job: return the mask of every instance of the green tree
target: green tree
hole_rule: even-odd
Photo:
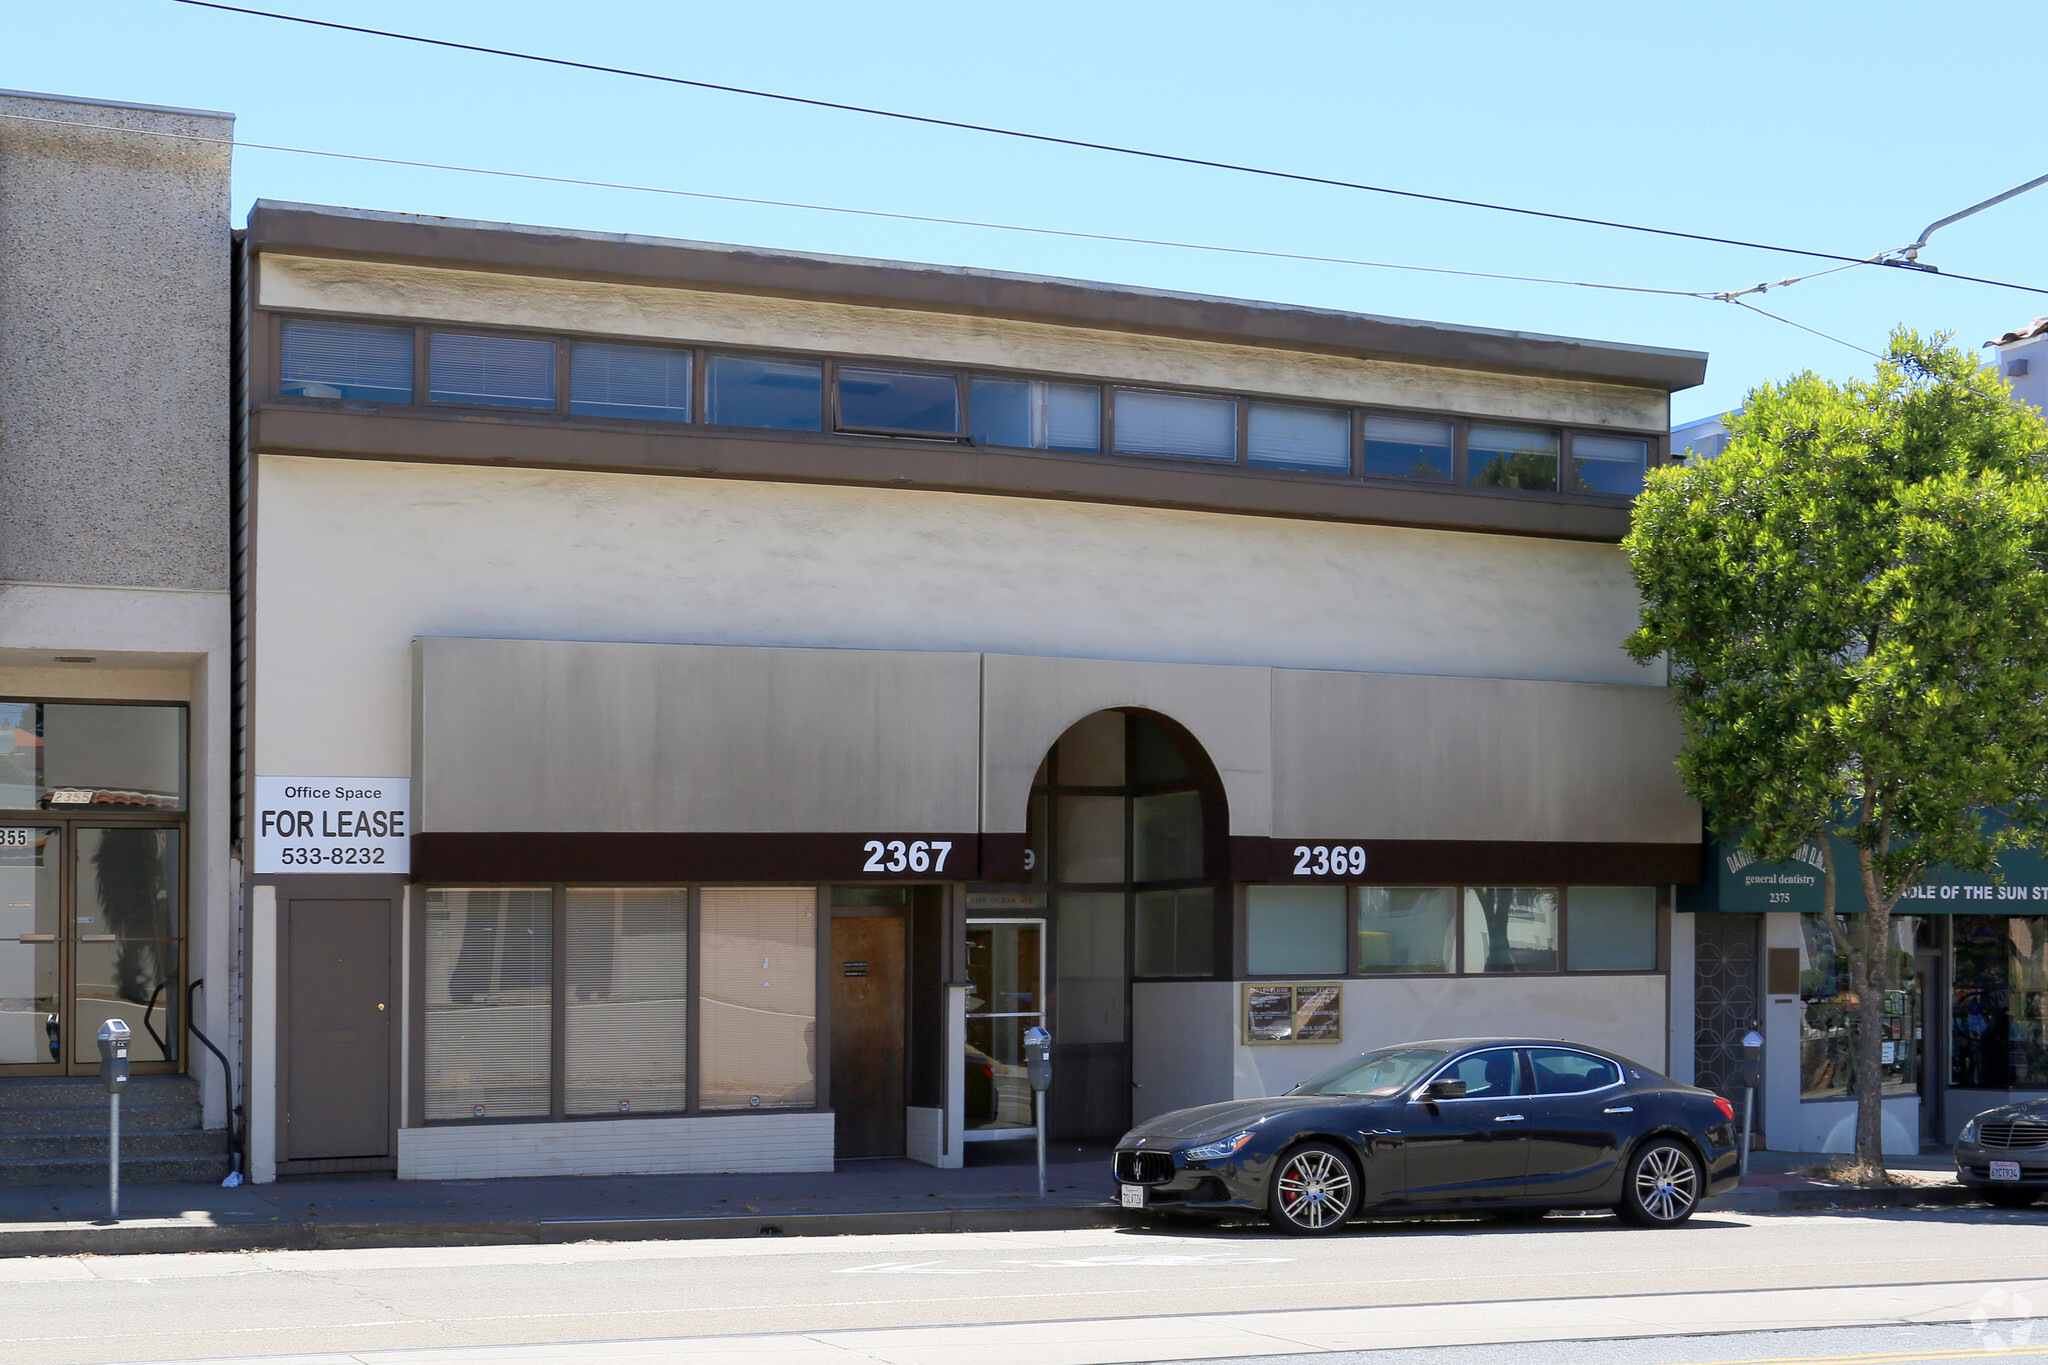
[[[1713,823],[1759,861],[1786,861],[1809,842],[1824,850],[1824,919],[1847,966],[1855,1003],[1856,1161],[1882,1169],[1881,1009],[1897,967],[1889,944],[1893,907],[1936,866],[1996,874],[1999,851],[2048,839],[2048,441],[2048,425],[1971,354],[1900,329],[1870,382],[1831,383],[1808,373],[1752,390],[1718,459],[1652,471],[1624,544],[1642,601],[1640,626],[1624,646],[1641,663],[1666,658],[1684,733],[1678,771]],[[1851,845],[1867,913],[1846,918],[1837,913],[1833,834]]]

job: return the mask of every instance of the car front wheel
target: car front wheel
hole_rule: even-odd
[[[1357,1209],[1360,1196],[1359,1178],[1348,1159],[1336,1147],[1323,1143],[1311,1143],[1292,1149],[1280,1159],[1269,1189],[1269,1220],[1280,1231],[1300,1235],[1318,1235],[1332,1232],[1343,1225]]]
[[[1641,1227],[1675,1227],[1686,1221],[1696,1209],[1702,1186],[1699,1163],[1687,1146],[1670,1139],[1658,1139],[1644,1145],[1629,1164],[1621,1203],[1616,1210],[1625,1221]]]

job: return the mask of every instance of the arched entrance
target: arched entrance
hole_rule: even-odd
[[[1185,728],[1157,713],[1132,708],[1098,711],[1073,724],[1054,744],[1034,778],[1027,821],[1029,877],[1047,888],[1051,1022],[1056,1080],[1049,1095],[1048,1134],[1061,1138],[1116,1137],[1128,1128],[1131,1114],[1130,1001],[1132,980],[1209,978],[1228,970],[1227,814],[1222,784],[1205,751]]]

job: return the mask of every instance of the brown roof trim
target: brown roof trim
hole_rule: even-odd
[[[668,429],[399,409],[361,410],[287,402],[260,405],[251,413],[252,451],[394,461],[442,462],[917,489],[1610,542],[1618,542],[1630,528],[1630,503],[1444,486],[1395,486],[1349,478],[1277,477],[1270,471],[1048,452],[1007,451],[947,443],[682,428]]]
[[[250,250],[769,295],[1085,326],[1406,362],[1596,381],[1676,392],[1703,383],[1708,356],[1698,352],[1497,330],[1022,274],[307,205],[259,201],[247,220]]]

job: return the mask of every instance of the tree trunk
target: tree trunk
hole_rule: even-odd
[[[1883,1168],[1883,1091],[1882,1040],[1885,996],[1891,977],[1890,912],[1874,897],[1864,917],[1865,942],[1859,972],[1853,972],[1852,983],[1858,1002],[1856,1016],[1857,1086],[1856,1157],[1859,1163]]]

